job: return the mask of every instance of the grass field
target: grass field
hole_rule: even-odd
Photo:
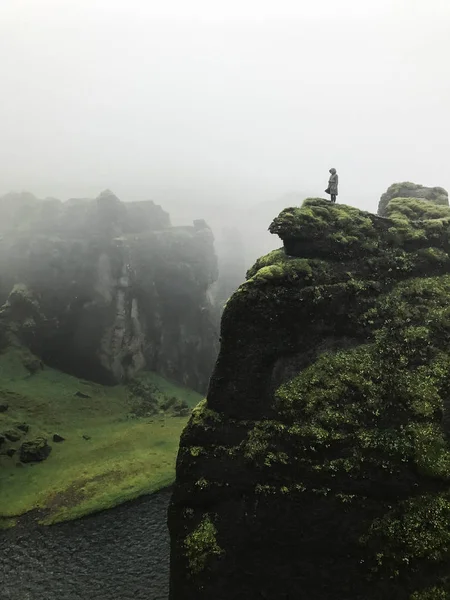
[[[52,447],[50,455],[44,462],[21,465],[17,456],[0,455],[0,516],[3,526],[11,525],[14,518],[36,509],[41,509],[36,515],[45,524],[71,519],[113,506],[169,485],[174,479],[176,455],[181,432],[187,421],[187,417],[175,417],[160,412],[152,416],[136,417],[133,412],[133,399],[125,386],[108,387],[81,380],[48,368],[31,375],[23,365],[19,351],[14,350],[0,355],[0,403],[8,403],[9,409],[0,415],[0,433],[24,422],[30,425],[28,433],[9,447],[18,448],[22,442],[41,436],[46,437]],[[151,385],[161,400],[168,397],[184,399],[191,408],[202,398],[197,393],[169,382],[154,373],[145,373],[140,378]],[[64,437],[65,441],[58,443],[51,442],[54,432]],[[77,392],[89,397],[80,397]]]

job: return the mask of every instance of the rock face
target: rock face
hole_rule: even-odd
[[[445,206],[449,206],[448,192],[444,189],[440,187],[427,187],[409,182],[393,183],[380,198],[378,209],[378,214],[381,216],[387,216],[387,207],[390,201],[395,198],[417,198],[422,200],[426,200],[434,204]]]
[[[217,268],[211,231],[203,220],[187,227],[171,227],[168,214],[152,202],[121,203],[111,192],[105,191],[95,201],[73,200],[63,203],[52,199],[39,201],[28,195],[0,199],[0,215],[6,215],[0,222],[0,302],[4,303],[0,311],[0,326],[3,331],[3,343],[11,343],[11,338],[27,346],[47,364],[76,375],[103,383],[115,383],[133,375],[145,367],[200,391],[205,389],[216,356],[217,336],[207,289],[217,279]]]
[[[221,347],[206,399],[194,412],[182,436],[177,463],[177,477],[169,513],[171,541],[171,600],[280,599],[319,600],[430,600],[449,598],[450,498],[449,394],[450,388],[450,209],[437,205],[440,217],[417,221],[417,213],[427,217],[431,204],[411,198],[394,203],[388,219],[320,199],[309,199],[301,207],[283,210],[270,227],[283,241],[284,247],[258,260],[242,285],[227,303],[222,319]]]

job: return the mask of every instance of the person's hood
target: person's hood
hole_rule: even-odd
[[[330,171],[330,173],[334,175],[335,173],[336,175],[336,170],[335,168],[331,168]]]

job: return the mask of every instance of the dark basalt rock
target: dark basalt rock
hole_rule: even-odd
[[[7,431],[3,432],[4,437],[8,440],[12,442],[15,442],[21,439],[21,432],[12,429]]]
[[[286,209],[273,222],[270,229],[281,237],[284,247],[258,260],[245,281],[227,303],[221,323],[221,347],[206,399],[195,409],[181,438],[174,491],[169,512],[171,543],[170,600],[288,599],[323,600],[433,600],[450,598],[448,567],[450,540],[450,417],[448,401],[450,386],[450,208],[411,198],[391,201],[388,219],[320,199],[307,200],[301,208]]]
[[[32,355],[29,355],[23,362],[23,363],[25,367],[30,373],[30,374],[34,374],[44,369],[44,365],[42,361],[38,358]]]
[[[13,457],[16,452],[16,449],[11,448],[6,450],[6,455],[10,457]]]
[[[49,455],[51,451],[51,446],[49,446],[46,439],[42,437],[39,437],[34,440],[27,442],[23,443],[20,448],[20,458],[21,462],[25,463],[40,462],[46,459]]]
[[[8,404],[4,403],[0,403],[0,413],[6,412],[8,410],[9,406]]]
[[[22,424],[17,424],[16,427],[19,430],[25,433],[27,433],[29,430],[29,425],[25,423],[20,423]]]
[[[90,395],[79,391],[77,391],[74,395],[77,397],[86,399],[91,397]]]
[[[52,442],[59,443],[65,441],[65,438],[62,436],[58,434],[53,434],[52,440],[54,441]]]
[[[84,434],[82,437],[83,439],[87,441],[91,439],[91,436],[87,435]]]

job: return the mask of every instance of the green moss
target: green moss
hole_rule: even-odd
[[[207,399],[202,399],[192,411],[190,422],[190,425],[196,427],[210,427],[215,424],[220,423],[222,419],[221,415],[212,409],[208,408],[208,404]]]
[[[309,282],[313,279],[313,272],[316,276],[321,275],[328,275],[331,269],[329,265],[326,261],[316,260],[311,260],[287,256],[283,248],[269,253],[256,261],[255,265],[248,270],[247,275],[247,280],[254,282],[258,282],[262,281],[266,282],[271,280],[275,283],[281,280],[285,283],[302,281]]]
[[[311,282],[313,272],[312,268],[316,266],[311,264],[308,260],[304,259],[289,257],[284,254],[282,257],[276,257],[277,263],[260,267],[258,262],[248,271],[247,276],[252,283],[264,283],[271,282],[278,285],[281,281],[286,284],[290,282],[297,282],[302,280],[306,282]]]
[[[418,250],[417,255],[410,258],[413,260],[415,259],[415,263],[422,261],[426,262],[430,265],[437,264],[442,266],[450,264],[450,258],[447,252],[438,248],[430,247]]]
[[[391,294],[381,297],[375,308],[368,311],[363,318],[364,324],[374,327],[373,338],[375,342],[351,350],[322,355],[296,378],[278,389],[276,407],[279,415],[292,424],[284,434],[302,453],[302,460],[314,460],[313,453],[346,439],[350,447],[346,457],[327,460],[315,467],[319,470],[334,471],[341,470],[358,477],[367,462],[380,466],[382,462],[388,460],[382,467],[393,472],[404,460],[413,460],[419,470],[432,476],[450,477],[450,456],[442,429],[435,421],[436,415],[444,409],[442,395],[450,363],[447,353],[441,351],[438,344],[443,328],[450,328],[450,311],[446,304],[450,289],[450,278],[446,277],[412,281],[398,286]],[[279,448],[278,424],[276,430],[269,420],[257,435],[254,431],[251,437],[258,439],[257,454],[265,453],[272,448]],[[384,422],[386,408],[398,413],[396,425],[393,415],[389,425]],[[428,316],[423,326],[424,310]],[[426,296],[427,304],[421,303]]]
[[[204,478],[200,478],[195,482],[195,486],[201,489],[208,489],[209,485],[210,487],[210,482],[209,482]]]
[[[217,530],[213,523],[209,514],[205,514],[199,525],[185,538],[184,543],[185,555],[188,561],[189,568],[192,575],[196,575],[205,569],[208,561],[213,556],[220,556],[224,552],[219,546],[216,539],[217,534]]]
[[[393,225],[389,230],[391,241],[400,245],[414,241],[433,240],[444,240],[448,241],[448,237],[447,233],[450,222],[450,208],[447,206],[441,206],[424,200],[413,198],[396,198],[391,200],[386,210],[388,217],[392,220]]]
[[[264,484],[257,484],[255,487],[255,493],[258,495],[271,495],[278,494],[279,491],[277,487],[272,485]]]
[[[301,208],[286,208],[271,224],[270,231],[279,235],[284,243],[284,250],[276,250],[259,259],[246,275],[254,284],[312,282],[333,277],[333,263],[338,260],[358,261],[357,267],[360,271],[365,269],[360,259],[364,255],[367,262],[376,263],[378,273],[385,277],[390,269],[417,272],[426,261],[426,255],[419,256],[419,264],[414,263],[419,250],[434,247],[436,252],[442,252],[450,246],[450,208],[415,198],[395,198],[389,205],[389,219],[383,219],[349,206],[334,204],[318,199],[307,199]],[[408,268],[402,268],[402,259]],[[448,254],[444,262],[449,261]],[[319,257],[326,259],[320,262]]]
[[[242,447],[243,455],[250,460],[254,460],[262,456],[265,462],[267,460],[266,466],[270,466],[272,462],[277,462],[277,458],[276,447],[274,443],[274,436],[285,433],[286,425],[278,421],[270,420],[259,421],[254,422],[250,428],[246,439]],[[278,462],[287,461],[287,456],[283,453]]]
[[[448,495],[439,494],[433,495],[418,496],[399,503],[396,507],[381,518],[374,521],[364,541],[377,549],[377,569],[386,568],[390,570],[392,575],[396,575],[402,564],[408,564],[418,559],[426,559],[432,562],[448,561],[450,557],[450,503]]]
[[[16,468],[16,459],[0,455],[0,517],[15,517],[37,508],[42,509],[46,523],[76,518],[85,514],[109,508],[143,494],[155,491],[172,483],[175,475],[175,462],[181,433],[188,419],[160,414],[151,418],[129,418],[135,401],[125,386],[108,387],[80,380],[49,368],[37,371],[33,376],[24,366],[22,352],[16,349],[0,354],[0,398],[9,404],[9,410],[0,414],[0,432],[8,429],[20,422],[29,423],[30,429],[20,441],[10,446],[18,448],[22,442],[42,436],[48,439],[52,448],[50,456],[42,463]],[[167,393],[192,404],[200,395],[164,380],[154,373],[141,375],[162,398]],[[61,434],[66,440],[59,444],[51,442],[53,433]],[[88,398],[77,397],[76,392],[83,392]]]
[[[196,446],[191,446],[189,449],[190,455],[193,457],[197,457],[201,455],[202,453],[206,453],[205,452],[204,448]]]
[[[362,311],[358,321],[365,333],[366,344],[331,352],[323,352],[294,378],[277,389],[271,410],[275,417],[247,423],[248,433],[235,456],[242,456],[262,476],[254,491],[258,496],[283,497],[294,494],[310,494],[364,510],[378,484],[393,490],[402,485],[400,495],[376,502],[377,516],[361,525],[366,531],[359,541],[369,577],[381,572],[389,578],[399,577],[419,560],[424,569],[446,564],[450,547],[450,493],[436,491],[450,482],[450,450],[442,418],[450,388],[448,377],[450,370],[447,342],[450,331],[450,275],[410,279],[397,284],[388,292],[371,297],[371,307]],[[340,285],[354,295],[368,287],[368,282],[350,278],[347,282],[330,286],[314,286],[311,298],[320,302],[326,294],[336,297]],[[444,260],[440,250],[430,249],[426,253],[440,263]],[[416,598],[428,598],[431,592],[417,592]],[[405,259],[398,268],[410,268]],[[280,260],[280,254],[274,254],[271,259]]]
[[[440,248],[432,247],[419,248],[409,252],[401,248],[385,247],[379,255],[367,256],[363,265],[357,265],[354,260],[343,261],[338,264],[323,260],[298,258],[288,256],[282,251],[277,250],[259,259],[247,274],[248,279],[231,298],[230,307],[238,298],[243,302],[247,302],[245,295],[263,287],[275,288],[280,295],[286,288],[295,286],[297,290],[302,287],[309,287],[313,297],[307,300],[315,303],[341,295],[349,297],[356,295],[365,296],[369,299],[381,291],[382,287],[396,279],[440,270],[450,264],[449,254]],[[386,233],[391,234],[394,228],[392,228]],[[276,261],[273,266],[270,261]]]
[[[256,262],[254,266],[250,268],[247,272],[247,279],[252,278],[258,271],[264,267],[284,262],[286,259],[285,250],[282,248],[271,251],[270,253],[269,253],[259,258]]]
[[[266,472],[276,463],[279,477],[285,464],[289,464],[289,478],[297,474],[309,493],[339,497],[341,502],[366,502],[360,492],[350,493],[352,482],[377,481],[405,481],[406,489],[410,488],[410,497],[390,502],[389,510],[374,520],[360,543],[372,552],[374,570],[381,569],[395,578],[413,562],[419,560],[434,564],[447,562],[450,557],[450,492],[418,495],[411,470],[422,480],[421,490],[434,489],[437,481],[450,482],[450,449],[441,418],[449,389],[450,358],[447,352],[447,340],[450,333],[450,275],[432,278],[411,280],[399,284],[390,292],[379,297],[374,306],[363,315],[362,321],[367,329],[369,343],[347,350],[322,354],[295,378],[278,389],[273,407],[278,419],[256,422],[249,433],[245,446],[245,457]],[[257,493],[287,493],[268,482]]]
[[[450,218],[450,207],[447,205],[438,205],[429,201],[416,198],[404,198],[394,197],[389,203],[386,210],[387,217],[392,218],[404,218],[410,221]]]
[[[298,258],[286,255],[285,250],[281,249],[272,252],[258,259],[251,269],[247,271],[247,282],[240,288],[239,293],[250,287],[259,287],[265,285],[279,286],[281,284],[286,285],[303,285],[307,286],[321,282],[333,283],[343,277],[352,277],[352,273],[343,274],[342,269],[336,270],[335,266],[327,261],[319,259],[305,258]]]
[[[269,227],[270,232],[278,235],[283,239],[294,238],[298,237],[311,242],[319,241],[325,238],[339,246],[350,246],[356,243],[363,248],[375,247],[378,235],[373,222],[373,216],[356,208],[341,204],[332,204],[326,200],[316,199],[306,199],[301,207],[288,208],[282,211]]]
[[[410,182],[399,182],[391,185],[385,193],[381,197],[378,208],[378,215],[386,216],[388,209],[390,203],[398,198],[417,198],[434,205],[449,207],[448,195],[445,189],[438,187],[429,188],[421,185]]]
[[[434,587],[418,592],[413,593],[410,600],[450,600],[450,590],[445,590],[440,587]]]
[[[315,199],[306,201],[302,208],[287,208],[273,224],[272,230],[280,235],[287,246],[261,257],[247,273],[247,281],[229,303],[223,321],[224,343],[211,388],[211,401],[223,413],[208,415],[206,401],[196,410],[185,438],[186,452],[180,453],[180,473],[193,481],[181,501],[197,502],[196,517],[203,513],[202,501],[223,502],[223,520],[233,527],[226,500],[235,497],[235,482],[242,486],[248,507],[254,501],[256,523],[269,519],[280,505],[290,517],[277,519],[277,531],[268,534],[263,543],[280,540],[291,525],[291,516],[301,518],[292,526],[298,537],[305,536],[304,553],[308,553],[308,540],[327,540],[328,535],[334,536],[331,551],[324,547],[325,562],[346,565],[346,576],[330,575],[327,591],[336,583],[343,598],[351,581],[357,579],[360,597],[404,596],[416,600],[447,597],[447,577],[450,554],[450,452],[448,430],[450,303],[450,285],[448,245],[449,209],[414,199],[392,201],[390,219],[379,218],[350,208]],[[272,384],[296,367],[302,365],[296,376],[273,391]],[[188,453],[199,445],[206,450],[198,460]],[[226,415],[245,415],[247,422],[235,422]],[[344,533],[349,540],[333,544]],[[309,564],[299,561],[300,568],[309,569]],[[225,486],[216,497],[215,486]],[[207,587],[205,577],[196,580]]]

